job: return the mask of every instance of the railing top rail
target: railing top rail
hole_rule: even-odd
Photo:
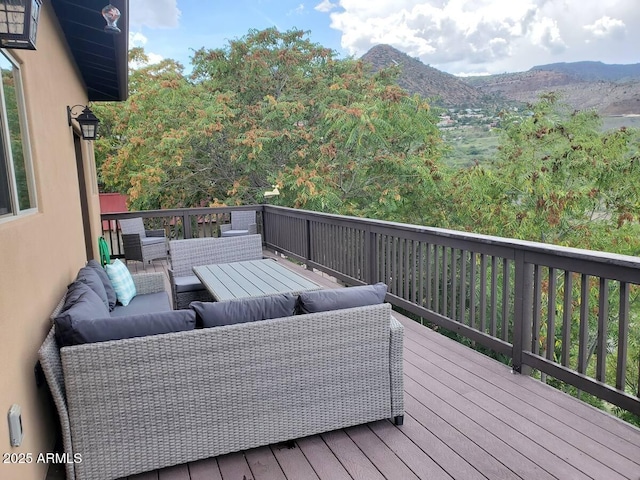
[[[116,220],[122,218],[138,217],[149,218],[175,216],[181,216],[187,214],[197,214],[228,213],[234,211],[263,211],[263,205],[245,205],[241,206],[209,207],[183,208],[154,210],[134,211],[102,213],[101,220]]]
[[[388,233],[391,229],[467,242],[542,254],[549,257],[559,257],[636,269],[640,269],[640,257],[561,246],[552,244],[515,239],[430,227],[388,221],[354,217],[268,205],[264,205],[264,211],[283,212],[292,217],[321,219],[331,222],[343,222],[348,221],[359,228],[378,233]],[[637,281],[640,283],[640,273]]]

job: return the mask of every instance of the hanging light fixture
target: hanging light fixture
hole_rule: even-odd
[[[97,129],[99,122],[99,120],[87,106],[79,105],[75,105],[72,107],[67,107],[68,121],[69,126],[73,125],[71,120],[75,119],[79,124],[83,140],[95,140],[97,135]],[[83,107],[83,112],[74,116],[72,110],[77,107]]]
[[[42,0],[0,0],[0,48],[25,49],[35,50],[38,23]]]
[[[107,24],[104,28],[104,32],[115,34],[121,33],[121,30],[117,26],[117,22],[120,18],[121,14],[118,8],[110,4],[102,8],[102,15],[105,20]]]

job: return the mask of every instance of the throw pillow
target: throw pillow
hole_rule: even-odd
[[[80,281],[75,281],[69,287],[67,292],[62,310],[54,320],[56,338],[60,347],[69,344],[69,339],[72,334],[74,324],[81,321],[105,317],[109,317],[109,312],[102,299],[87,285]]]
[[[77,319],[70,324],[65,323],[60,325],[60,335],[58,331],[58,324],[56,324],[56,335],[60,347],[115,340],[191,330],[195,329],[195,312],[188,310],[177,310],[175,311],[160,312],[149,314],[143,314],[121,317],[106,317]]]
[[[222,302],[203,302],[197,301],[191,302],[190,306],[196,313],[196,323],[198,327],[211,327],[276,318],[287,317],[294,314],[296,299],[293,295],[289,293],[269,296]]]
[[[102,281],[97,272],[93,268],[86,266],[80,269],[77,275],[76,280],[84,283],[92,289],[102,300],[107,308],[109,310],[109,302],[107,294]]]
[[[96,272],[100,278],[103,284],[108,298],[109,310],[112,311],[115,306],[117,301],[117,297],[110,280],[106,272],[104,267],[95,259],[91,259],[87,264],[87,266],[93,268]]]
[[[300,314],[312,313],[377,304],[383,303],[387,290],[387,285],[380,282],[374,285],[370,285],[336,289],[321,290],[304,292],[300,293],[298,298],[297,311]]]
[[[118,259],[116,259],[113,263],[105,266],[106,272],[116,293],[117,299],[123,306],[127,306],[131,300],[136,294],[136,289],[131,275],[125,264]]]

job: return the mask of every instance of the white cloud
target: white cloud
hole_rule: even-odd
[[[129,35],[129,43],[130,47],[144,47],[148,41],[147,37],[140,32],[131,32],[130,30]]]
[[[583,28],[598,38],[609,37],[624,38],[626,31],[626,27],[624,22],[620,20],[612,18],[608,16],[603,16],[590,25],[585,25]]]
[[[596,60],[625,63],[638,62],[631,47],[614,46],[607,42],[626,37],[625,42],[630,45],[640,43],[640,12],[636,0],[358,0],[324,0],[314,8],[329,15],[332,28],[341,32],[341,46],[348,53],[358,57],[377,44],[386,43],[437,68],[454,73],[463,72],[492,73],[525,70],[534,65],[561,61]],[[589,39],[599,39],[598,50],[586,45]]]
[[[179,24],[179,20],[181,13],[177,6],[177,0],[130,0],[130,25],[133,27],[146,26],[152,28],[177,28]]]
[[[323,13],[327,13],[337,8],[338,6],[330,1],[331,0],[322,0],[322,2],[318,4],[314,7],[315,10]]]

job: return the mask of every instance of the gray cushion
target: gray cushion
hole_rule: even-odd
[[[197,301],[191,302],[190,307],[197,313],[197,325],[203,327],[211,327],[276,318],[287,317],[294,314],[296,297],[289,293],[223,302],[203,302]]]
[[[75,280],[86,284],[88,286],[99,296],[104,303],[107,309],[109,310],[109,301],[105,287],[101,278],[95,269],[86,265],[80,269]]]
[[[164,291],[154,293],[138,295],[133,298],[127,306],[117,305],[111,313],[111,317],[121,317],[149,313],[158,313],[172,310],[168,294]]]
[[[297,307],[297,311],[301,314],[328,311],[383,303],[387,289],[387,285],[380,282],[374,285],[370,285],[337,289],[332,289],[303,292],[299,295]]]
[[[90,320],[107,317],[109,316],[109,311],[103,300],[86,284],[80,281],[75,281],[69,286],[63,307],[58,316],[54,319],[56,338],[60,346],[67,344],[67,339],[74,325],[85,320]]]
[[[227,230],[221,232],[221,236],[224,237],[244,236],[249,234],[249,230]]]
[[[177,293],[193,291],[204,290],[205,288],[196,275],[192,275],[190,276],[174,277],[174,285]]]
[[[82,319],[74,321],[69,328],[64,328],[58,335],[58,325],[56,325],[56,334],[59,339],[60,346],[67,346],[145,336],[191,330],[195,328],[195,312],[188,310],[178,310],[167,312],[135,315],[131,316],[111,318],[107,317],[90,319]],[[68,327],[65,323],[62,327]]]
[[[116,293],[106,272],[103,266],[95,259],[90,259],[86,266],[93,268],[101,279],[107,295],[109,310],[113,310],[116,304],[117,300]]]
[[[141,241],[142,245],[149,245],[165,243],[165,237],[143,237],[145,238],[141,238]]]

